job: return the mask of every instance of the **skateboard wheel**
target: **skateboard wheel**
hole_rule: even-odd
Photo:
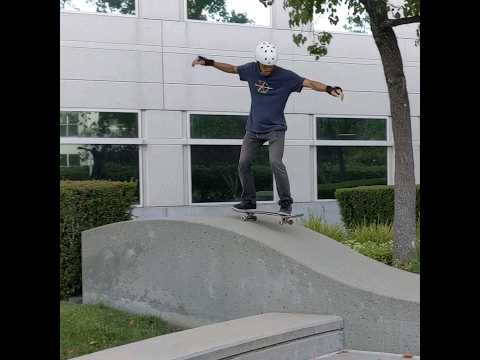
[[[294,222],[294,220],[293,219],[289,219],[288,221],[287,219],[288,224],[292,225]]]

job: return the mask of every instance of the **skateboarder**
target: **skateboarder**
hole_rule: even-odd
[[[256,193],[254,179],[251,170],[251,164],[256,152],[263,143],[269,141],[269,159],[276,182],[279,197],[280,213],[291,215],[293,200],[291,196],[288,176],[285,166],[282,161],[284,151],[285,133],[287,129],[284,113],[284,108],[291,92],[300,92],[304,86],[320,92],[325,92],[335,97],[341,96],[343,101],[343,90],[337,86],[328,86],[320,82],[307,79],[277,65],[278,56],[276,46],[263,40],[255,47],[255,62],[251,62],[238,66],[218,62],[199,55],[192,63],[192,66],[198,65],[211,66],[228,73],[239,74],[240,80],[248,82],[251,95],[251,107],[246,126],[246,130],[241,149],[238,168],[242,187],[241,202],[233,207],[243,210],[256,209]]]

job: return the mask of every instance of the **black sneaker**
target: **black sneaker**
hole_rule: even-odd
[[[281,213],[287,215],[291,215],[292,209],[292,201],[290,200],[283,200],[279,201],[280,208],[279,213]]]
[[[235,209],[242,210],[247,210],[256,209],[256,202],[248,201],[243,201],[243,199],[240,203],[233,206]]]

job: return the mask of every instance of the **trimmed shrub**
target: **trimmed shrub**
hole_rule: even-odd
[[[357,226],[348,230],[350,240],[345,243],[351,247],[351,248],[364,255],[388,265],[392,265],[393,257],[392,251],[393,241],[393,230],[391,224],[369,224],[371,225]]]
[[[343,221],[346,227],[352,227],[361,224],[365,225],[372,224],[389,224],[393,223],[394,213],[394,186],[379,185],[375,186],[366,186],[344,189],[339,189],[334,193],[339,204]],[[417,184],[416,197],[416,220],[419,221],[420,209],[420,186]]]
[[[65,299],[71,296],[77,296],[81,294],[81,231],[112,223],[129,220],[131,216],[131,206],[136,198],[135,194],[137,186],[136,182],[119,182],[99,180],[87,181],[73,181],[68,180],[60,182],[60,299]]]
[[[328,224],[323,218],[315,216],[311,214],[307,220],[304,225],[306,227],[312,230],[343,243],[348,240],[348,234],[346,230],[342,225],[338,224]]]
[[[87,166],[73,166],[71,167],[60,167],[60,176],[61,180],[88,180],[90,176],[89,173],[89,167]]]
[[[363,243],[357,242],[355,240],[351,240],[344,243],[349,246],[354,250],[367,257],[374,259],[387,265],[392,265],[393,258],[392,251],[392,242],[378,242],[368,241]]]
[[[362,186],[381,185],[386,183],[386,178],[372,178],[370,179],[366,179],[346,181],[334,183],[318,184],[318,199],[335,199],[335,192],[337,189],[350,188]]]
[[[366,256],[388,265],[396,267],[411,272],[420,273],[420,240],[418,237],[416,246],[417,252],[417,256],[409,262],[405,264],[398,264],[393,261],[393,228],[391,224],[354,225],[353,227],[344,229],[342,225],[337,224],[333,225],[326,223],[323,218],[311,215],[305,223],[306,227],[329,237],[341,243]],[[417,230],[421,227],[417,222]]]

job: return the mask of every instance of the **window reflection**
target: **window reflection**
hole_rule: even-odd
[[[266,26],[270,26],[271,22],[271,5],[270,1],[261,2],[257,0],[205,0],[201,1],[197,0],[187,0],[187,19],[219,22],[247,24]]]
[[[101,13],[119,15],[136,15],[135,0],[60,0],[60,6],[61,10],[69,11],[73,11],[95,13]]]
[[[386,119],[348,118],[323,118],[317,117],[317,139],[322,140],[386,140]]]
[[[139,191],[138,185],[139,175],[139,149],[138,145],[85,144],[86,145],[70,144],[60,144],[60,176],[62,180],[101,180],[124,181],[130,181],[137,182],[137,203]]]
[[[231,202],[240,200],[241,190],[240,180],[238,176],[238,163],[241,147],[237,145],[191,145],[192,192],[192,200],[194,203],[213,202]],[[273,200],[273,182],[272,173],[268,158],[268,146],[262,146],[257,155],[252,165],[252,170],[255,180],[255,184],[257,192],[257,201],[268,201]]]
[[[245,127],[248,116],[246,115],[221,115],[199,114],[190,114],[191,138],[212,139],[242,139],[245,133]]]
[[[107,137],[114,138],[134,138],[138,137],[138,113],[132,113],[96,112],[84,112],[60,111],[60,137],[96,137],[103,138]]]
[[[335,189],[372,185],[387,185],[387,147],[366,147],[344,146],[317,146],[317,169],[318,199],[335,199]]]

